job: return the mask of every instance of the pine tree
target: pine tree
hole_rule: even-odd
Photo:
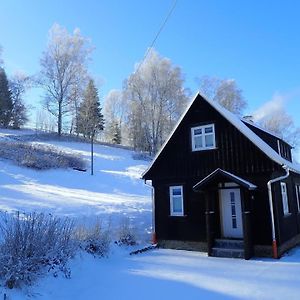
[[[104,129],[104,118],[101,112],[100,99],[99,101],[98,91],[95,85],[93,80],[90,80],[87,87],[85,91],[83,100],[79,108],[79,114],[77,124],[77,132],[83,134],[84,137],[93,138],[95,134],[99,131]]]
[[[0,125],[4,127],[8,127],[11,120],[12,108],[13,110],[12,96],[10,91],[9,86],[8,80],[4,69],[0,67]]]
[[[112,130],[113,128],[113,135],[112,142],[115,144],[121,144],[121,129],[118,123],[119,122],[114,122],[113,126]]]
[[[18,72],[10,79],[9,84],[11,93],[11,97],[13,106],[11,114],[11,126],[16,129],[18,129],[22,126],[28,121],[27,110],[24,104],[24,102],[23,97],[26,91],[30,86],[30,78],[26,75],[24,73]]]

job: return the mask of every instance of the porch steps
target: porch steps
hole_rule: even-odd
[[[217,257],[240,258],[244,258],[244,243],[242,240],[222,239],[216,239],[214,245],[212,249],[212,256]]]

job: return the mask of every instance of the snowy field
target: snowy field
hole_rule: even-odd
[[[100,259],[87,254],[75,258],[71,263],[72,279],[66,279],[61,275],[57,278],[47,276],[26,290],[8,290],[0,287],[0,300],[4,298],[5,292],[8,300],[34,299],[48,300],[52,299],[71,300],[126,299],[130,300],[141,299],[286,299],[300,299],[300,249],[295,249],[280,260],[260,259],[245,260],[207,257],[206,253],[158,249],[137,255],[129,256],[131,249],[114,246],[108,258]],[[0,209],[8,211],[40,211],[73,218],[79,222],[92,222],[96,217],[116,227],[122,218],[128,217],[144,236],[149,238],[151,223],[151,190],[139,179],[148,162],[133,160],[131,151],[99,145],[95,145],[95,176],[90,176],[89,171],[83,172],[71,170],[58,170],[38,171],[17,166],[5,160],[0,160]],[[43,143],[57,146],[67,152],[79,154],[89,163],[90,155],[88,143],[48,141]],[[0,137],[6,141],[18,134],[21,140],[21,135],[12,131],[0,131]],[[25,135],[27,141],[30,131],[26,131]]]
[[[151,224],[151,191],[140,178],[147,165],[146,161],[133,160],[132,151],[100,145],[94,145],[94,175],[90,176],[90,145],[86,143],[49,141],[38,143],[53,145],[67,153],[73,153],[82,157],[87,163],[87,172],[63,169],[56,169],[41,171],[17,166],[6,160],[0,160],[0,210],[7,211],[13,211],[30,212],[34,211],[50,213],[61,216],[67,216],[82,222],[93,222],[96,217],[106,223],[111,223],[114,227],[127,216],[139,228],[143,228],[144,231],[149,231]],[[15,139],[12,129],[8,133],[2,130],[0,137],[6,141],[10,138]],[[28,130],[24,135],[28,141]],[[23,139],[20,134],[19,139]]]
[[[16,291],[6,291],[12,300],[32,299],[51,300],[79,300],[94,299],[133,300],[172,299],[179,300],[186,299],[193,300],[206,299],[253,299],[262,300],[266,299],[273,300],[277,299],[298,300],[300,293],[300,249],[296,250],[289,256],[278,261],[270,260],[251,260],[247,261],[238,259],[216,258],[208,257],[202,253],[174,250],[155,250],[142,254],[130,256],[125,250],[115,249],[115,253],[108,259],[96,259],[89,255],[78,257],[72,263],[72,279],[47,277],[39,282],[37,286],[29,289],[26,297],[24,292]]]

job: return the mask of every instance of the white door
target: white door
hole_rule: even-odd
[[[241,213],[241,204],[240,189],[220,189],[220,201],[221,219],[221,223],[222,233],[223,237],[232,238],[242,238],[243,236],[242,216]]]

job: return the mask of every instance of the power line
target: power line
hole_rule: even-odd
[[[137,73],[149,54],[154,45],[160,34],[163,30],[165,26],[172,14],[175,9],[175,8],[177,4],[177,0],[174,0],[172,5],[166,17],[160,27],[158,31],[150,45],[147,50],[145,55],[144,56],[142,60],[138,66],[135,72]]]

